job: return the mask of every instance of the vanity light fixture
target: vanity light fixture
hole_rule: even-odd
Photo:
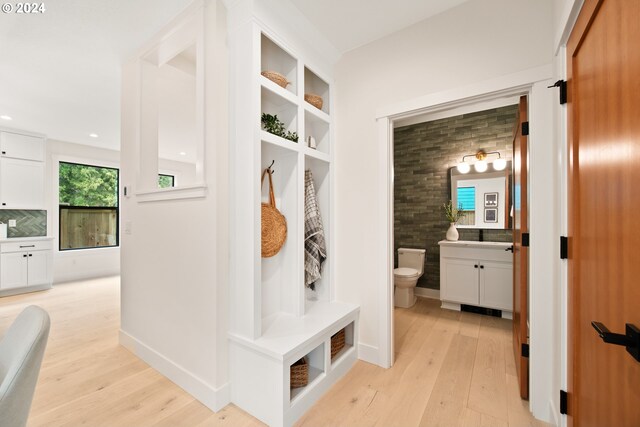
[[[462,162],[458,163],[457,169],[460,173],[465,174],[469,172],[472,166],[465,159],[468,157],[474,157],[478,160],[473,164],[476,172],[480,173],[484,172],[488,170],[488,163],[486,159],[488,155],[496,155],[499,157],[492,164],[494,170],[498,171],[505,170],[507,163],[506,159],[503,159],[498,151],[487,152],[479,151],[475,154],[467,155],[463,156]]]

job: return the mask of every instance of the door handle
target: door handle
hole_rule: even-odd
[[[634,325],[629,323],[625,324],[625,334],[612,333],[605,325],[600,322],[592,321],[591,324],[605,343],[624,346],[634,359],[640,362],[640,329]]]
[[[511,246],[505,249],[505,251],[509,251],[513,253],[514,249],[513,245],[512,244]]]

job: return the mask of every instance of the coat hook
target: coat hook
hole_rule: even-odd
[[[271,169],[275,162],[275,160],[272,160],[272,162],[268,168],[266,168],[270,170],[272,175],[276,172],[275,171]]]

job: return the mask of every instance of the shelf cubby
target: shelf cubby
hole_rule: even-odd
[[[290,388],[290,400],[292,404],[295,404],[296,398],[315,386],[315,385],[325,373],[325,346],[323,342],[313,350],[304,356],[308,365],[308,382],[306,386],[302,387]],[[289,369],[291,369],[290,365]]]
[[[299,279],[299,242],[301,238],[298,232],[299,200],[298,156],[296,152],[283,147],[263,142],[261,158],[261,173],[275,161],[272,168],[275,172],[272,176],[277,209],[281,212],[287,222],[287,238],[283,246],[277,254],[268,258],[261,258],[261,292],[262,306],[261,311],[263,322],[262,328],[264,332],[269,326],[270,320],[282,313],[296,314],[298,305],[296,291],[286,284],[296,283]],[[261,192],[261,203],[268,203],[269,197],[268,182],[263,182]]]
[[[327,154],[330,154],[330,123],[322,119],[312,112],[305,108],[304,117],[304,144],[308,147],[307,137],[312,136],[316,142],[316,151]],[[311,106],[309,108],[311,109],[316,108]]]
[[[298,122],[297,118],[298,108],[296,104],[272,91],[262,87],[261,90],[261,113],[265,113],[278,116],[278,119],[283,122],[286,130],[292,132],[298,132]]]
[[[330,95],[329,84],[308,68],[306,66],[304,72],[304,94],[313,94],[321,96],[323,100],[323,105],[321,110],[318,110],[330,115]],[[313,109],[318,109],[308,103],[305,104]]]
[[[297,61],[294,57],[265,35],[261,34],[261,71],[273,71],[285,76],[290,83],[285,89],[294,94],[297,94]]]
[[[312,174],[317,201],[322,220],[327,250],[327,258],[322,267],[322,276],[315,284],[315,291],[305,288],[305,312],[309,311],[309,304],[316,300],[327,301],[331,299],[330,272],[332,260],[331,245],[331,237],[328,231],[332,228],[330,222],[331,218],[330,214],[331,202],[330,196],[331,192],[330,183],[330,163],[305,154],[305,171],[310,170]]]
[[[332,366],[338,363],[344,358],[347,353],[351,352],[354,348],[354,322],[350,322],[345,328],[345,344],[344,348],[339,351],[331,360],[331,366]]]

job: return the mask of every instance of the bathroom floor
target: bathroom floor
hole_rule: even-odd
[[[544,426],[548,425],[534,419],[528,410],[528,403],[519,398],[511,338],[511,320],[441,309],[439,300],[419,298],[415,306],[409,309],[395,308],[395,340],[396,358],[394,366],[387,370],[361,361],[337,384],[299,421],[298,426],[313,426],[330,425],[353,426]]]

